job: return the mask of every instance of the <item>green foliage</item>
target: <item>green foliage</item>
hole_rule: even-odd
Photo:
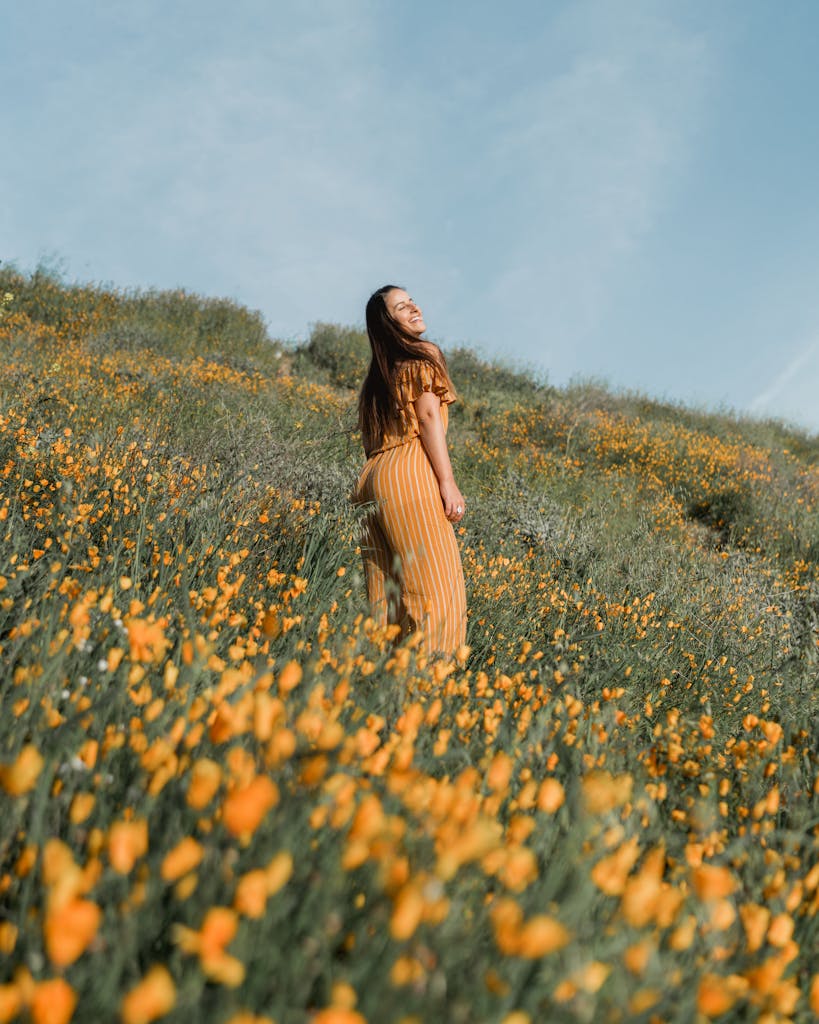
[[[274,373],[280,369],[284,348],[270,339],[261,313],[249,310],[228,299],[205,298],[182,291],[159,291],[155,290],[120,292],[104,287],[64,284],[55,271],[42,267],[28,277],[7,266],[0,269],[0,290],[13,292],[16,297],[15,310],[37,323],[60,328],[64,331],[83,331],[92,350],[101,356],[146,349],[174,360],[196,356],[215,359],[242,371]]]
[[[313,363],[327,373],[331,382],[338,387],[358,389],[366,373],[370,360],[370,348],[366,332],[330,323],[318,322],[313,327],[305,351]]]
[[[447,361],[451,376],[457,381],[458,391],[475,400],[486,398],[500,398],[512,403],[543,398],[550,392],[545,383],[535,372],[517,369],[503,363],[486,361],[469,349],[460,347],[447,352]]]
[[[5,999],[59,975],[78,993],[77,1019],[122,1020],[122,998],[155,962],[167,966],[177,990],[167,1021],[224,1024],[246,1012],[300,1024],[339,998],[334,984],[352,985],[366,1021],[407,1019],[495,1024],[518,1010],[534,1021],[697,1020],[702,983],[715,975],[734,999],[720,1019],[737,1024],[765,1013],[806,1023],[816,941],[819,612],[819,439],[775,425],[682,409],[584,384],[561,390],[458,349],[448,359],[461,401],[451,409],[449,448],[470,509],[459,533],[469,596],[468,651],[452,666],[429,665],[409,646],[384,643],[368,620],[358,545],[358,515],[347,499],[363,458],[355,431],[355,393],[368,357],[362,332],[318,323],[307,346],[292,353],[268,339],[258,313],[183,293],[119,293],[2,271],[0,289],[16,296],[0,326],[0,646],[6,678],[0,694],[0,783],[5,803],[0,840],[0,981]],[[198,933],[210,909],[235,907],[240,880],[290,852],[293,873],[256,916],[243,909],[226,951],[245,971],[232,987],[179,935]],[[100,928],[69,964],[57,964],[46,921],[66,892],[100,907]],[[570,936],[564,948],[532,957],[498,935],[498,907],[536,923],[555,918]],[[247,774],[275,782],[277,799],[250,835],[229,830],[226,803]],[[129,869],[114,866],[112,824],[144,820],[150,842]],[[736,888],[718,902],[698,897],[692,873],[698,860],[726,872]],[[189,803],[194,764],[215,763],[221,788],[202,808]],[[179,879],[170,876],[165,858],[190,837],[201,846],[202,862]],[[599,884],[600,866],[632,844],[639,858],[607,892]],[[754,950],[741,913],[756,906],[793,939],[770,932]],[[56,889],[43,862],[52,841],[64,843],[80,873],[64,865]],[[617,778],[613,802],[591,810],[586,789],[601,771]],[[12,770],[30,746],[43,762],[22,790]],[[779,959],[783,986],[762,993],[754,971]],[[565,800],[550,809],[535,802],[542,781],[558,783]],[[486,847],[449,870],[446,859],[470,836]],[[403,934],[394,919],[402,898],[421,914]],[[375,800],[383,816],[373,826],[363,811]],[[671,907],[667,923],[651,904],[662,897]],[[87,819],[77,814],[75,800],[91,796]]]

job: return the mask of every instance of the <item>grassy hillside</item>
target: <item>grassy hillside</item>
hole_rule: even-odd
[[[361,332],[321,323],[296,351],[269,339],[260,316],[229,303],[176,292],[126,294],[4,272],[0,280],[0,398],[0,651],[3,667],[0,725],[0,1020],[351,1024],[391,1022],[810,1021],[819,1013],[819,727],[819,440],[774,424],[707,414],[586,386],[562,391],[459,350],[447,353],[461,401],[451,411],[450,451],[470,512],[459,529],[470,612],[467,646],[452,664],[427,663],[411,642],[396,649],[367,616],[349,492],[362,461],[354,419],[355,390],[368,356]]]

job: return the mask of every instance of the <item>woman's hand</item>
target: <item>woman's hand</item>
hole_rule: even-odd
[[[465,513],[465,500],[454,480],[444,480],[438,484],[446,517],[449,521],[455,523],[460,522]]]
[[[421,440],[439,483],[439,489],[446,518],[453,523],[461,522],[465,511],[465,500],[455,482],[449,457],[440,409],[440,398],[432,392],[423,392],[415,402],[415,406]]]

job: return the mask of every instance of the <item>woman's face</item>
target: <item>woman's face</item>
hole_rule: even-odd
[[[422,335],[427,329],[420,309],[404,289],[393,289],[385,295],[385,302],[388,313],[403,329],[412,334],[418,336]]]

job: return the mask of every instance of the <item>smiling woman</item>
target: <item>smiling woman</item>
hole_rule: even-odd
[[[421,337],[427,328],[421,310],[404,289],[390,284],[377,290],[368,301],[365,320],[373,357],[359,396],[359,420],[367,460],[358,482],[353,501],[371,506],[364,522],[362,549],[368,596],[379,625],[399,624],[402,636],[422,630],[424,648],[431,653],[452,654],[466,639],[466,600],[460,554],[452,526],[463,518],[466,504],[454,478],[446,442],[448,405],[457,400],[443,356],[438,347]]]

